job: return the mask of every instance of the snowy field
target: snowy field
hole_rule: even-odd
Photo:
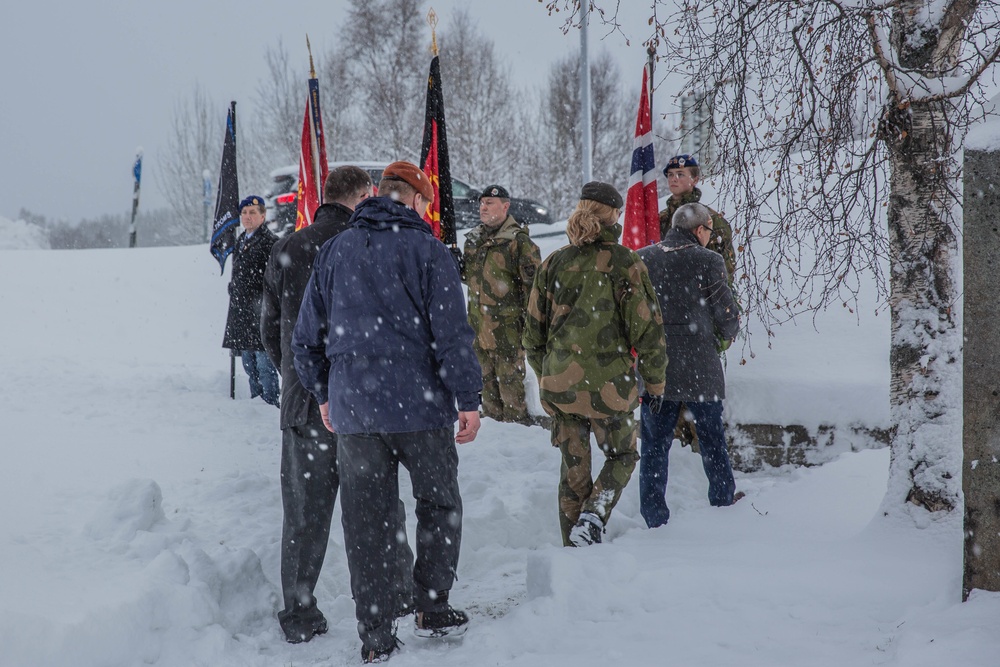
[[[313,667],[361,663],[338,514],[317,595],[331,632],[304,645],[286,645],[278,629],[280,504],[278,411],[249,395],[240,369],[235,402],[228,397],[228,354],[219,347],[226,310],[226,282],[205,247],[71,251],[33,250],[12,222],[0,220],[1,252],[0,438],[4,450],[0,476],[0,667]],[[447,644],[412,637],[410,622],[400,628],[404,647],[390,665],[578,667],[613,665],[728,667],[818,666],[995,667],[1000,663],[1000,594],[979,592],[961,604],[962,522],[959,514],[919,529],[886,521],[876,513],[887,483],[888,450],[853,452],[819,468],[770,470],[736,477],[747,497],[731,508],[711,508],[699,458],[684,447],[671,451],[670,525],[649,531],[638,515],[637,480],[629,486],[609,525],[606,545],[577,550],[560,548],[556,506],[559,457],[542,429],[486,422],[476,442],[460,447],[460,477],[465,506],[463,549],[453,601],[471,612],[472,626],[464,638]],[[744,367],[730,363],[730,409],[758,421],[785,419],[814,423],[885,423],[887,318],[838,320],[831,312],[817,333],[810,324],[788,328]],[[560,244],[554,239],[543,242],[544,254]]]

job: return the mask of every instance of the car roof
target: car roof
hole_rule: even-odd
[[[389,162],[379,161],[328,161],[328,168],[334,168],[344,166],[356,166],[363,169],[383,169],[389,165]],[[299,165],[295,164],[276,169],[271,171],[269,175],[273,178],[281,176],[298,176]]]
[[[328,161],[328,168],[334,168],[344,166],[355,166],[367,170],[383,170],[391,163],[382,161]],[[297,164],[275,169],[270,172],[270,176],[272,180],[279,177],[286,176],[293,176],[297,178],[299,171],[299,167]],[[479,190],[480,188],[464,180],[457,178],[453,175],[452,180],[457,181],[461,184],[474,190]]]

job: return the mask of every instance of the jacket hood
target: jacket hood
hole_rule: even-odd
[[[349,223],[354,227],[372,230],[390,230],[396,228],[411,228],[431,234],[431,228],[416,211],[388,197],[371,197],[361,202],[356,209]]]

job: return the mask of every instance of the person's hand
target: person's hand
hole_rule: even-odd
[[[471,442],[475,439],[480,428],[480,419],[478,410],[471,411],[459,412],[459,430],[455,437],[456,443],[463,444]]]
[[[664,395],[658,395],[654,396],[647,393],[643,395],[642,402],[647,405],[647,406],[652,413],[657,414],[661,411],[664,400]]]
[[[452,255],[460,274],[464,278],[465,276],[465,268],[464,255],[462,249],[456,247],[452,247],[448,249],[451,251]]]
[[[324,425],[331,434],[335,432],[329,417],[329,402],[319,405],[321,418]]]

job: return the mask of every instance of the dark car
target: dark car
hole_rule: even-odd
[[[271,174],[271,186],[265,194],[268,200],[267,219],[272,229],[280,234],[294,229],[297,211],[298,166],[294,165],[275,170]],[[482,190],[452,177],[452,187],[457,228],[470,228],[480,223],[479,208],[479,195]],[[552,224],[553,220],[548,208],[533,200],[512,197],[510,201],[510,214],[520,222],[531,225],[543,225]],[[368,172],[375,184],[380,181],[383,169],[389,164],[381,162],[329,162],[330,168],[346,165],[358,166]]]

